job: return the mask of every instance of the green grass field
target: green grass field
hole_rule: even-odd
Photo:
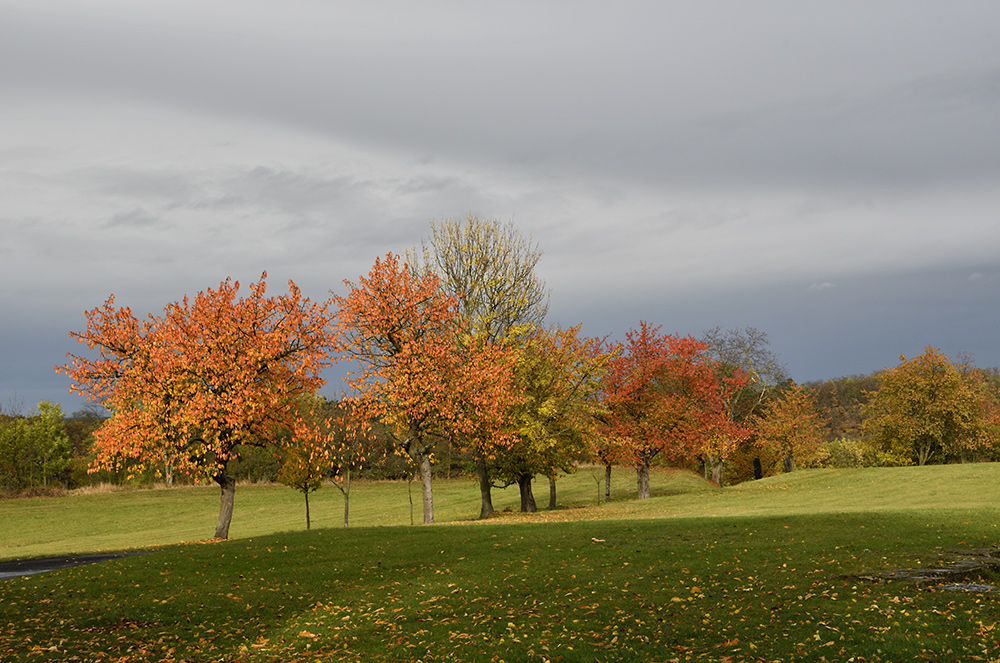
[[[355,484],[352,499],[352,529],[343,530],[340,494],[328,487],[313,495],[314,530],[304,531],[302,495],[281,486],[239,486],[230,542],[197,542],[213,532],[219,493],[206,487],[0,502],[0,558],[145,547],[147,554],[74,569],[0,581],[0,660],[175,661],[809,661],[991,661],[1000,656],[998,602],[992,593],[955,592],[901,581],[875,583],[860,577],[893,569],[938,566],[952,555],[996,545],[1000,499],[1000,464],[917,468],[803,471],[719,491],[690,473],[660,472],[654,475],[654,499],[634,502],[634,474],[618,469],[612,503],[596,505],[597,485],[588,470],[560,481],[560,500],[567,508],[530,515],[506,513],[484,524],[471,521],[478,511],[476,486],[466,479],[436,482],[437,525],[410,527],[406,483]],[[516,491],[497,491],[497,507],[516,507]],[[966,580],[991,584],[995,572],[983,569]],[[546,502],[547,485],[535,488],[539,503]]]

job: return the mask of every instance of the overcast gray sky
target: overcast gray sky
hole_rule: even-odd
[[[112,295],[141,315],[231,277],[249,284],[266,269],[274,293],[291,278],[315,299],[368,271],[377,256],[417,245],[432,220],[470,214],[512,221],[545,252],[538,270],[552,291],[549,322],[617,338],[643,320],[695,337],[714,326],[762,328],[794,379],[805,381],[876,371],[933,344],[950,355],[970,352],[981,367],[1000,364],[1000,2],[984,1],[691,2],[327,2],[322,0],[152,1],[0,0],[0,406],[55,400],[69,413],[82,405],[52,368],[77,348],[66,332],[84,329],[84,313]]]

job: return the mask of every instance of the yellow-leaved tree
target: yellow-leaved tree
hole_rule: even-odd
[[[964,459],[989,446],[997,431],[996,398],[989,390],[981,372],[968,365],[956,365],[938,349],[928,346],[921,355],[908,359],[901,353],[898,367],[882,370],[877,376],[879,385],[865,409],[864,430],[883,453],[897,462],[924,465],[932,460]]]

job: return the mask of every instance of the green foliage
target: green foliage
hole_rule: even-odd
[[[278,481],[282,463],[282,452],[273,445],[266,446],[242,446],[238,457],[231,460],[227,468],[230,473],[239,480],[253,482],[273,482]]]
[[[73,460],[73,448],[66,433],[61,410],[59,405],[41,401],[36,411],[30,418],[14,417],[4,417],[0,424],[0,490],[17,491],[39,486],[60,485],[65,486],[68,482]]]
[[[851,468],[874,467],[899,467],[913,464],[907,459],[894,456],[879,449],[868,440],[845,437],[841,437],[825,443],[820,453],[821,457],[818,467],[846,469]]]
[[[515,377],[522,399],[513,407],[510,418],[517,431],[517,441],[492,461],[497,478],[516,482],[520,476],[541,474],[548,477],[574,471],[575,463],[584,453],[589,441],[596,433],[593,415],[598,408],[598,391],[607,360],[600,350],[601,344],[598,340],[579,337],[579,327],[568,329],[538,330],[524,341],[515,371]]]

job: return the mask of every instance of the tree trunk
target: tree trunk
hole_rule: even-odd
[[[481,495],[481,511],[479,517],[481,519],[485,519],[490,517],[494,514],[494,510],[491,493],[492,485],[488,472],[488,468],[484,458],[480,457],[477,460],[477,473]]]
[[[712,460],[712,481],[716,483],[719,487],[723,487],[724,473],[724,468],[725,460],[720,460],[716,461]]]
[[[548,477],[549,481],[549,510],[553,510],[557,508],[556,481],[555,475],[551,475]]]
[[[414,514],[412,492],[412,485],[415,474],[411,472],[409,473],[407,478],[408,496],[409,505],[410,525],[413,526],[414,524]]]
[[[637,465],[637,487],[638,499],[650,499],[649,473],[650,466],[648,460],[644,460]]]
[[[518,477],[518,483],[520,491],[521,505],[521,512],[530,513],[536,512],[537,508],[533,494],[531,484],[534,476],[530,474],[523,474]]]
[[[344,483],[342,491],[344,499],[344,528],[348,528],[349,524],[349,505],[350,483],[350,467],[347,467],[345,474]]]
[[[423,455],[420,460],[420,470],[422,487],[423,515],[423,520],[424,524],[432,524],[434,521],[431,463],[429,455]]]
[[[165,483],[167,487],[172,487],[173,482],[173,478],[172,467],[170,460],[166,453],[163,454],[164,462],[164,477]]]
[[[783,469],[785,473],[792,473],[795,469],[794,457],[790,454],[784,458],[783,463]]]
[[[305,508],[306,516],[307,530],[311,529],[310,511],[309,502],[309,492],[308,488],[304,493],[305,499]]]
[[[763,478],[763,472],[761,463],[760,458],[753,458],[754,479],[759,480]]]
[[[609,502],[611,494],[611,487],[612,465],[608,464],[609,465],[605,465],[605,502]]]
[[[227,539],[233,511],[234,498],[236,479],[222,471],[213,478],[221,486],[221,498],[220,511],[215,536],[218,539]]]

